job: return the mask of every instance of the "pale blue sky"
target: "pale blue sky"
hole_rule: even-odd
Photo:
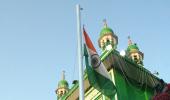
[[[1,0],[0,3],[0,100],[56,100],[55,90],[57,86],[57,82],[61,79],[60,76],[62,70],[66,70],[66,78],[71,85],[72,79],[77,79],[78,73],[77,69],[76,52],[77,51],[76,19],[75,5],[79,2],[84,9],[82,12],[82,23],[86,25],[86,29],[99,53],[101,53],[97,43],[100,31],[103,26],[102,20],[106,18],[108,23],[108,26],[112,28],[119,38],[118,50],[126,49],[127,45],[127,36],[131,35],[132,40],[136,42],[141,50],[145,54],[144,61],[145,68],[149,69],[152,73],[155,70],[160,73],[159,77],[163,78],[166,82],[170,82],[170,63],[169,59],[170,55],[170,38],[169,40],[170,32],[170,0],[104,0],[32,0]]]

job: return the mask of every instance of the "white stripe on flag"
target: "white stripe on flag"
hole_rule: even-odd
[[[104,64],[101,62],[100,66],[96,68],[92,68],[97,71],[96,72],[98,72],[100,74],[109,79],[112,81],[110,75],[108,73],[107,69],[105,68]],[[90,54],[90,56],[95,54],[98,54],[92,50],[88,48],[88,50]],[[91,60],[89,61],[91,65],[93,64],[91,64]],[[91,58],[91,57],[88,57]],[[99,58],[100,59],[100,58]],[[100,60],[101,61],[101,60]]]

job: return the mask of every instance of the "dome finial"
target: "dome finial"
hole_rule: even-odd
[[[62,74],[62,78],[61,76],[62,80],[65,80],[65,71],[63,69]]]
[[[103,20],[104,24],[105,29],[107,27],[107,23],[106,19]]]
[[[131,45],[132,43],[132,41],[129,35],[128,38],[128,45]]]

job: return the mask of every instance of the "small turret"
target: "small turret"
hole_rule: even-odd
[[[113,30],[107,26],[106,20],[104,20],[104,27],[101,31],[100,33],[100,37],[98,41],[98,43],[99,47],[103,50],[102,51],[113,49],[111,48],[116,49],[117,47],[118,41],[118,37],[114,34]]]
[[[62,72],[62,77],[58,84],[58,88],[57,88],[56,92],[58,99],[59,100],[62,96],[68,92],[69,88],[68,82],[65,80],[65,71]]]
[[[135,62],[140,65],[143,65],[143,61],[144,55],[139,49],[136,43],[132,43],[132,40],[130,39],[130,35],[128,38],[128,47],[126,51],[127,57],[131,59]]]

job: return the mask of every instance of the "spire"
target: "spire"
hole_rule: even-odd
[[[65,71],[63,70],[62,72],[61,79],[58,83],[58,87],[55,92],[56,92],[58,100],[62,100],[60,98],[65,94],[67,93],[69,89],[69,85],[67,81],[65,79]]]
[[[106,19],[103,20],[104,26],[100,32],[100,36],[98,40],[99,47],[101,48],[103,52],[106,50],[116,49],[118,42],[118,38],[114,33],[112,29],[107,26],[107,24]]]
[[[61,79],[64,80],[65,80],[65,71],[63,69],[62,74],[62,75]]]
[[[126,52],[127,56],[128,57],[134,61],[136,63],[143,66],[143,59],[144,55],[139,49],[136,43],[133,43],[129,35],[128,38],[128,47],[126,51],[127,53]]]
[[[107,27],[107,23],[106,19],[103,20],[104,25],[105,29]]]
[[[129,35],[128,38],[128,45],[131,45],[132,43],[132,41]]]

